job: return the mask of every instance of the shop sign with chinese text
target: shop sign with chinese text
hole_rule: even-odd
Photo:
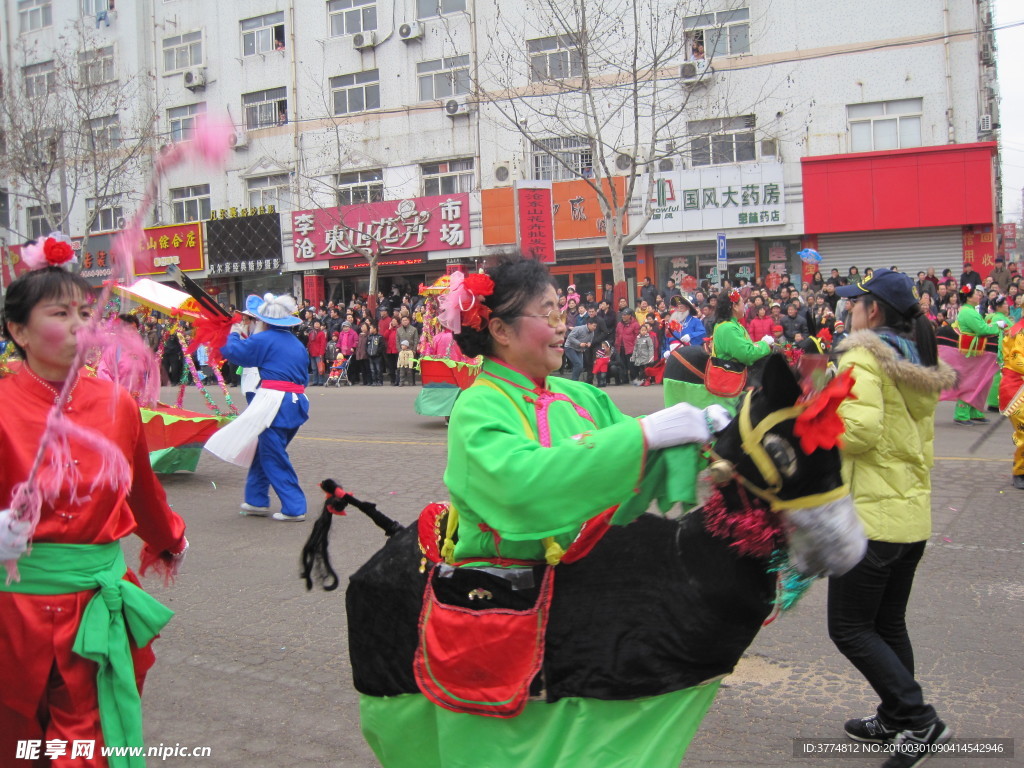
[[[785,224],[783,169],[781,164],[744,163],[736,165],[711,167],[657,174],[650,194],[654,214],[644,230],[654,233],[748,228],[752,226],[769,226]]]
[[[165,274],[166,267],[173,264],[183,271],[201,271],[204,267],[201,223],[188,223],[149,228],[142,231],[144,237],[135,249],[133,255],[133,272],[136,276]]]
[[[297,263],[370,255],[374,252],[381,255],[461,249],[470,247],[469,210],[469,194],[461,193],[311,210],[292,212],[294,258]]]

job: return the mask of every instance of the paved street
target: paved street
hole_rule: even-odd
[[[347,661],[344,578],[384,542],[380,531],[358,512],[334,521],[332,558],[344,584],[335,593],[307,592],[298,577],[300,552],[320,503],[319,480],[330,476],[402,522],[411,522],[425,503],[443,498],[446,429],[442,420],[417,416],[412,409],[418,388],[311,389],[312,416],[290,451],[310,502],[310,520],[296,525],[238,515],[245,472],[204,455],[197,472],[164,478],[170,502],[187,520],[192,548],[179,581],[167,590],[150,578],[146,586],[178,613],[156,645],[158,661],[147,682],[144,700],[147,745],[212,746],[212,758],[152,760],[149,764],[311,768],[320,766],[366,768],[378,765],[359,733],[358,705]],[[1024,621],[1024,493],[1011,488],[1009,427],[1004,427],[974,455],[967,450],[985,428],[953,426],[951,404],[941,404],[937,424],[933,536],[918,575],[909,615],[919,675],[927,694],[959,738],[1017,737],[1017,750],[1024,750],[1024,684],[1020,639]],[[839,738],[845,718],[872,714],[873,695],[867,685],[832,645],[825,630],[825,585],[817,583],[795,610],[764,629],[722,691],[688,752],[686,766],[876,766],[882,759],[794,759],[792,738]],[[609,392],[624,411],[638,415],[660,407],[661,388],[610,388]],[[1024,751],[1014,759],[944,759],[939,766],[1024,766]],[[204,411],[204,401],[193,390],[185,406]]]

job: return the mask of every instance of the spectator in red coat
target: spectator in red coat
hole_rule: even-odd
[[[640,325],[632,311],[627,307],[620,312],[620,322],[615,325],[615,350],[620,362],[628,371],[628,380],[632,381],[638,378],[636,367],[631,363],[631,358],[640,329]]]
[[[399,325],[397,317],[393,316],[389,319],[382,319],[379,331],[385,340],[385,351],[384,360],[386,373],[393,387],[398,385],[398,371],[397,367],[398,351],[398,344],[396,331]]]
[[[767,314],[766,309],[763,304],[757,308],[755,316],[748,321],[747,329],[751,339],[760,339],[768,335],[773,335],[772,329],[774,324],[773,319]]]
[[[324,357],[327,345],[327,336],[321,325],[320,321],[314,321],[312,330],[308,333],[307,348],[310,361],[310,386],[322,386],[326,381]]]

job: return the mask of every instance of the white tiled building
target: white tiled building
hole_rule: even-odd
[[[281,215],[281,262],[257,270],[252,259],[219,272],[204,261],[204,274],[234,300],[250,290],[293,288],[330,299],[365,289],[367,270],[361,258],[330,251],[306,260],[292,235],[292,212],[330,209],[350,227],[367,203],[468,194],[464,238],[457,248],[392,251],[381,282],[414,285],[444,272],[447,261],[482,258],[510,239],[500,207],[512,198],[507,190],[517,179],[553,179],[555,202],[576,224],[558,226],[557,277],[582,289],[598,288],[611,277],[606,244],[597,225],[597,200],[567,182],[573,175],[552,153],[583,177],[599,173],[601,151],[542,116],[552,90],[584,73],[579,54],[530,0],[496,4],[478,0],[137,0],[5,0],[2,55],[7,78],[26,88],[45,87],[45,63],[70,40],[87,32],[96,67],[145,83],[137,109],[157,116],[149,151],[189,136],[198,113],[226,113],[236,126],[236,147],[224,172],[179,167],[162,182],[154,225],[204,220],[235,208],[251,214],[272,204]],[[707,276],[714,267],[716,233],[727,234],[730,274],[745,276],[798,268],[797,249],[816,243],[828,268],[858,265],[955,267],[978,240],[978,264],[996,244],[981,245],[985,227],[998,223],[996,157],[998,106],[990,0],[839,0],[704,0],[679,19],[678,53],[658,70],[665,105],[690,102],[659,136],[655,179],[639,181],[630,214],[635,227],[649,202],[656,216],[626,249],[627,277]],[[116,228],[135,208],[145,179],[133,178],[98,205],[78,194],[64,230],[82,236],[89,225],[88,207],[100,210],[90,224],[94,234]],[[45,228],[46,211],[23,201],[10,181],[1,180],[10,244]],[[613,174],[632,171],[631,111],[623,110],[606,126],[604,154]],[[625,3],[608,0],[593,28],[603,30],[599,49],[620,62],[625,47],[609,21]],[[124,132],[131,118],[123,113],[95,130]],[[512,104],[525,124],[518,131],[504,115]],[[591,66],[594,74],[607,78],[609,67]],[[529,139],[540,141],[552,152],[538,151]]]

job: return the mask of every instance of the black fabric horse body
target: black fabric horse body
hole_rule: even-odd
[[[557,565],[542,670],[532,689],[553,702],[565,697],[633,699],[687,688],[731,672],[773,608],[778,586],[777,560],[785,558],[788,531],[797,530],[819,511],[832,516],[836,503],[851,506],[841,487],[840,461],[837,449],[803,453],[794,437],[792,418],[777,422],[760,440],[764,457],[774,465],[782,487],[767,495],[792,511],[777,513],[754,492],[772,485],[743,448],[744,434],[738,418],[719,436],[716,447],[718,517],[712,522],[706,507],[672,520],[648,513],[626,526],[613,526],[591,553],[577,563]],[[412,669],[425,580],[414,526],[398,533],[351,577],[346,597],[350,653],[356,689],[371,697],[418,692]],[[800,395],[799,385],[781,357],[774,354],[764,367],[765,387],[749,395],[748,414],[751,426],[794,405]],[[512,606],[532,600],[532,590],[512,590],[507,581],[484,572],[459,569],[462,583],[440,578],[436,583],[452,602],[468,605],[465,594],[481,587]],[[760,545],[753,548],[729,532],[729,515],[751,515],[766,522]],[[829,564],[832,534],[800,529],[802,546],[816,551],[802,560]],[[838,573],[860,558],[847,547],[832,568]],[[818,500],[801,508],[801,497]]]

